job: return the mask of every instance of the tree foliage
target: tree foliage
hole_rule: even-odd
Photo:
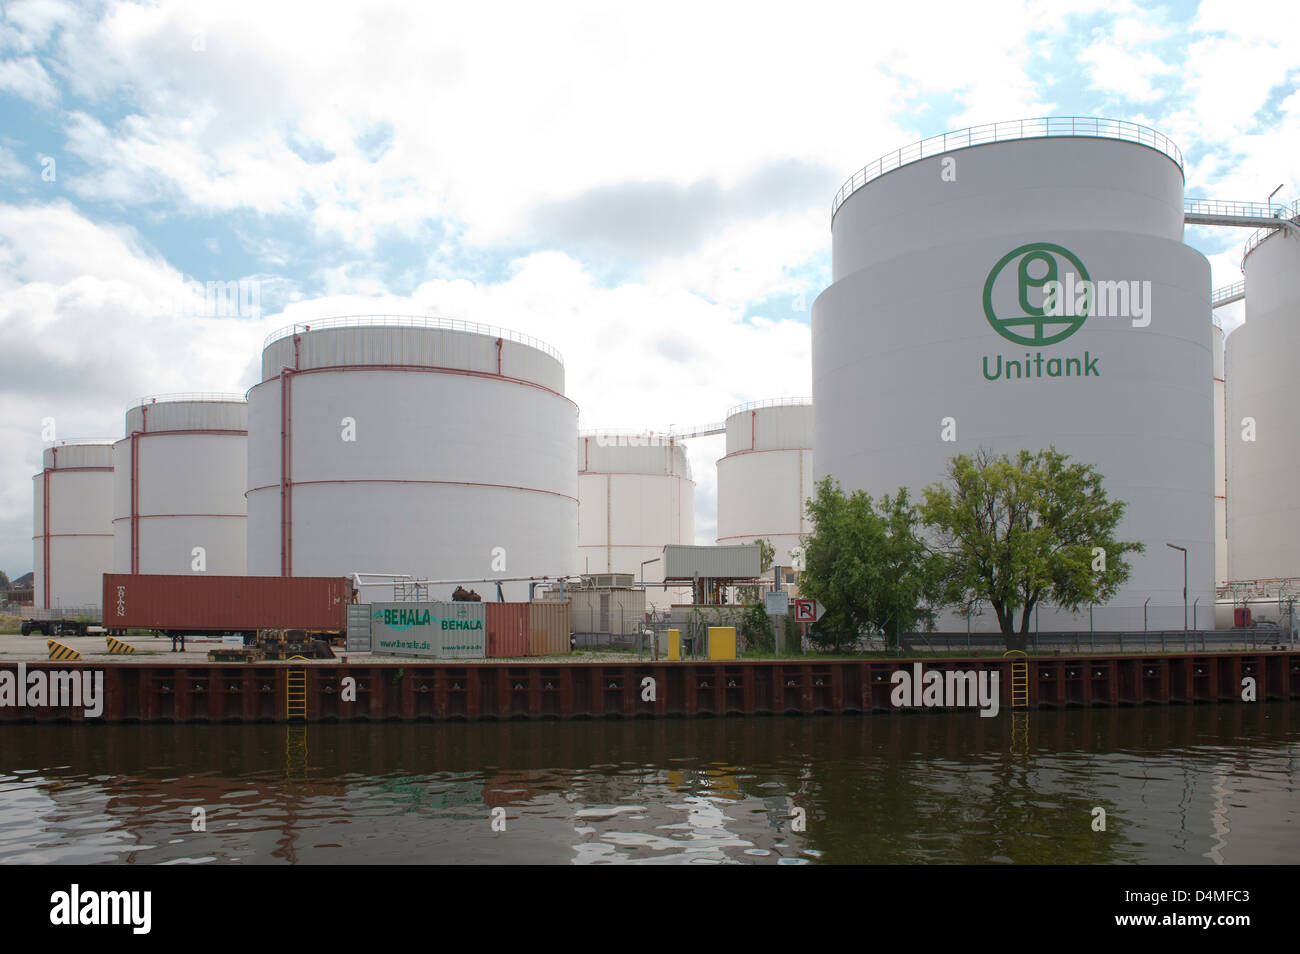
[[[810,638],[821,645],[840,650],[866,632],[882,633],[891,642],[898,633],[933,627],[936,602],[941,592],[942,559],[930,551],[919,532],[920,514],[903,487],[895,496],[884,495],[878,503],[860,490],[847,495],[830,476],[816,485],[816,496],[806,503],[812,531],[805,543],[805,567],[800,578],[800,592],[826,606],[826,615],[810,632]]]
[[[1035,453],[1020,451],[1014,459],[985,452],[952,458],[946,482],[927,487],[922,511],[926,523],[936,531],[944,563],[944,599],[971,613],[982,601],[992,606],[1009,648],[1025,648],[1034,607],[1042,600],[1072,611],[1088,604],[1106,602],[1129,577],[1132,570],[1123,556],[1144,550],[1144,544],[1116,540],[1115,529],[1124,514],[1125,503],[1107,499],[1100,474],[1090,465],[1069,462],[1069,457],[1052,448]]]

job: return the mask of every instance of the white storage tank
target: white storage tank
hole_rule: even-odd
[[[247,401],[241,394],[166,394],[139,400],[125,414],[125,437],[114,445],[114,566],[118,573],[244,575],[246,562]]]
[[[721,545],[752,543],[766,537],[773,545],[776,565],[792,566],[791,551],[810,530],[804,502],[813,495],[813,411],[811,398],[798,397],[758,401],[729,409],[726,418],[726,456],[718,460],[717,543]]]
[[[1282,229],[1257,232],[1248,242],[1242,266],[1245,277],[1245,322],[1228,335],[1226,347],[1229,576],[1233,581],[1300,577],[1300,424],[1297,420],[1297,357],[1300,353],[1300,236]],[[1300,213],[1300,201],[1291,210]]]
[[[1184,182],[1180,152],[1164,135],[1132,123],[1071,118],[1003,123],[951,133],[889,154],[851,179],[836,198],[832,222],[833,282],[813,306],[814,476],[834,475],[847,490],[862,489],[876,497],[907,486],[918,499],[924,486],[944,479],[949,458],[984,448],[999,454],[1056,447],[1076,461],[1097,466],[1111,499],[1128,504],[1117,536],[1146,544],[1146,553],[1130,555],[1132,578],[1111,602],[1094,610],[1096,628],[1142,630],[1147,599],[1150,629],[1180,629],[1184,626],[1183,559],[1167,542],[1187,548],[1188,609],[1199,604],[1199,623],[1209,626],[1214,602],[1212,364],[1209,263],[1183,242]],[[1088,629],[1088,610],[1072,616],[1041,606],[1038,629]],[[1046,282],[1060,282],[1065,315],[1050,314]],[[996,630],[992,612],[975,625]],[[944,628],[966,627],[950,618]]]
[[[663,580],[662,549],[667,544],[694,543],[694,484],[685,445],[673,437],[634,430],[584,430],[578,440],[578,564],[582,574],[629,573],[636,582],[647,583],[647,603],[657,608],[683,601],[688,590],[648,587]]]
[[[97,609],[102,600],[102,574],[113,571],[113,449],[109,440],[58,443],[43,450],[43,470],[34,476],[34,607],[41,609]]]
[[[249,390],[250,436],[248,463],[248,572],[253,575],[333,576],[357,573],[400,574],[441,581],[573,574],[577,545],[576,405],[564,396],[564,368],[559,354],[547,344],[511,332],[462,322],[407,316],[371,316],[330,319],[281,329],[268,337],[263,351],[262,382]],[[528,599],[527,582],[505,583],[506,599]],[[429,587],[428,599],[447,599],[455,586]],[[494,585],[471,585],[486,599],[496,598]],[[369,601],[391,598],[378,587],[364,595]]]

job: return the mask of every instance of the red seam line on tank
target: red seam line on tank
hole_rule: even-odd
[[[156,514],[140,513],[135,515],[137,519],[163,518],[200,517],[229,518],[238,518],[245,519],[247,514],[183,513],[162,513]],[[130,520],[130,515],[112,518],[114,523]]]
[[[763,453],[782,452],[805,451],[811,451],[813,448],[803,447],[795,447],[791,448],[773,448],[752,450],[754,449],[748,449],[726,454],[722,460],[745,455]]]
[[[579,471],[579,476],[608,476],[612,477],[631,476],[640,476],[669,478],[688,481],[687,482],[695,485],[695,481],[682,475],[642,472],[602,471]]]
[[[498,489],[513,489],[536,493],[552,495],[577,502],[577,498],[560,492],[529,487],[481,482],[410,479],[367,478],[348,478],[342,479],[308,480],[295,480],[292,485],[296,487],[307,485],[361,483],[392,483],[484,487]],[[280,488],[278,484],[266,485],[249,489],[246,493],[250,493]]]
[[[634,543],[623,544],[603,543],[598,544],[580,544],[579,549],[631,548],[648,549],[653,549],[657,550],[661,548],[660,544]]]
[[[315,373],[388,371],[454,374],[482,378],[486,380],[517,384],[542,390],[561,398],[576,408],[576,403],[563,394],[547,386],[523,379],[486,372],[435,366],[409,365],[335,365],[326,367],[292,370],[295,376]],[[258,386],[279,380],[278,375],[262,381]]]
[[[809,531],[783,531],[779,532],[766,532],[739,534],[715,537],[715,540],[737,539],[744,537],[790,536],[801,536],[806,535]]]
[[[1224,383],[1225,379],[1224,378],[1214,377],[1213,380],[1214,381],[1218,383]]]
[[[135,433],[137,438],[161,436],[214,435],[233,436],[247,436],[248,430],[230,429],[210,429],[178,429],[147,432],[143,431]],[[115,442],[114,446],[128,441],[132,438],[128,437]]]
[[[45,538],[68,537],[97,537],[112,538],[115,534],[89,533],[50,533],[48,534],[37,534],[32,537],[33,540],[40,540]]]

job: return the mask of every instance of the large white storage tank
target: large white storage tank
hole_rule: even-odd
[[[718,460],[717,543],[721,545],[746,544],[766,537],[773,545],[776,565],[792,566],[791,551],[810,530],[804,502],[813,495],[813,410],[810,398],[783,398],[744,404],[729,410],[726,417],[726,456]]]
[[[166,394],[142,399],[125,412],[125,437],[114,445],[114,566],[118,573],[244,575],[246,563],[247,402],[241,394]]]
[[[102,575],[113,570],[113,453],[110,441],[63,442],[43,449],[43,470],[34,476],[34,607],[42,609],[91,609],[99,607],[102,599]]]
[[[564,368],[559,354],[544,343],[500,329],[432,318],[395,316],[330,319],[282,329],[268,337],[263,351],[262,382],[249,391],[250,437],[248,464],[248,570],[251,575],[331,576],[355,573],[404,574],[438,581],[573,574],[577,547],[576,405],[564,396]],[[527,582],[505,583],[506,599],[528,599]],[[430,587],[429,598],[447,598],[454,586]],[[478,587],[484,598],[495,598],[495,588]],[[366,598],[381,599],[386,593],[375,589]]]
[[[1300,430],[1297,415],[1297,357],[1300,353],[1300,238],[1288,229],[1257,232],[1248,243],[1244,260],[1246,320],[1228,336],[1226,344],[1229,576],[1236,581],[1300,577]],[[1292,210],[1300,212],[1300,202]]]
[[[1183,175],[1179,151],[1164,135],[1133,124],[1105,120],[1053,119],[1002,123],[948,134],[888,155],[850,180],[837,198],[832,222],[833,282],[813,307],[814,472],[876,496],[906,486],[916,493],[945,476],[947,461],[957,453],[1035,451],[1051,446],[1099,469],[1110,497],[1128,503],[1118,538],[1144,542],[1147,552],[1131,555],[1131,581],[1092,618],[1097,629],[1142,629],[1147,598],[1150,628],[1183,628],[1183,557],[1166,543],[1188,548],[1188,608],[1199,602],[1199,622],[1211,626],[1214,597],[1212,370],[1209,266],[1203,256],[1183,243]],[[1075,293],[1085,279],[1099,284],[1093,308],[1071,318],[1043,315],[1043,285],[1052,275]],[[1039,629],[1088,629],[1088,610],[1074,617],[1041,606]],[[997,629],[990,611],[975,625]]]
[[[627,573],[647,583],[647,603],[658,608],[681,600],[685,591],[649,587],[663,580],[662,549],[667,544],[694,544],[694,484],[685,445],[672,437],[629,430],[592,430],[578,435],[578,570],[584,574]],[[658,560],[643,567],[641,562]]]

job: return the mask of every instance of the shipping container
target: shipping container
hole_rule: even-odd
[[[337,633],[346,632],[347,606],[352,603],[354,589],[350,579],[337,577],[276,577],[103,574],[104,626],[110,630],[143,629],[190,634],[213,632],[254,632],[260,629],[287,629]]]
[[[566,601],[533,601],[529,606],[529,655],[538,656],[545,655],[566,654],[571,651],[570,638],[570,604]]]
[[[529,621],[530,607],[529,603],[505,602],[486,603],[487,656],[493,658],[529,656]]]

